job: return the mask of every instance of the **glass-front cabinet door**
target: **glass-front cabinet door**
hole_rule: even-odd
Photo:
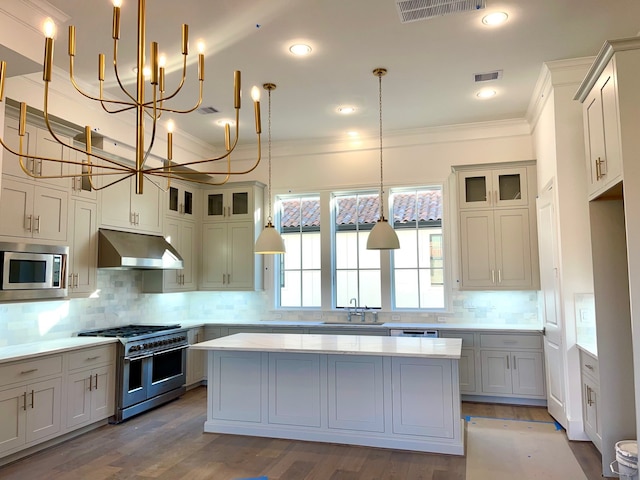
[[[458,171],[459,208],[463,209],[476,208],[486,208],[526,206],[528,203],[527,180],[526,168],[517,168],[489,170]]]
[[[253,188],[249,188],[209,191],[205,192],[205,220],[220,220],[224,221],[239,220],[247,220],[253,218]]]
[[[168,204],[169,213],[176,215],[185,215],[189,217],[193,216],[194,212],[194,191],[180,185],[176,185],[174,186],[170,186],[169,191],[169,206]]]

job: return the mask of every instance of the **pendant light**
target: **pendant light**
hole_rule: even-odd
[[[272,223],[272,216],[271,218],[272,209],[271,174],[271,91],[275,89],[276,85],[272,83],[264,83],[263,88],[268,91],[268,222],[264,229],[260,234],[255,245],[255,254],[278,254],[285,253],[285,247],[283,239]]]
[[[372,73],[379,78],[379,132],[380,142],[379,146],[380,156],[380,195],[379,199],[380,209],[380,218],[370,233],[367,242],[367,249],[372,250],[388,250],[400,248],[399,241],[396,233],[392,227],[384,217],[384,211],[383,198],[384,194],[383,183],[383,162],[382,155],[383,153],[382,142],[382,78],[387,72],[386,68],[376,68]]]

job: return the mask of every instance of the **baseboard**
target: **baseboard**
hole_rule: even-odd
[[[505,397],[481,395],[465,395],[461,395],[461,400],[465,401],[483,403],[506,404],[514,405],[537,406],[542,406],[546,407],[547,403],[546,399],[535,399],[515,397]]]

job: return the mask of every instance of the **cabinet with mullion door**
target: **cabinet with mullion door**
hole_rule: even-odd
[[[495,165],[456,168],[458,191],[458,232],[460,289],[485,289],[496,290],[537,289],[539,284],[539,271],[537,251],[537,236],[535,208],[535,199],[531,197],[535,190],[535,162],[516,162],[507,166]]]
[[[262,265],[263,261],[262,256],[254,254],[254,247],[257,237],[263,226],[262,212],[264,189],[265,185],[258,182],[240,182],[204,191],[202,235],[202,252],[201,279],[199,283],[199,290],[238,290],[242,291],[259,290],[263,289]]]

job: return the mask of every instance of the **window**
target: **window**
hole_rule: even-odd
[[[280,231],[285,243],[286,253],[280,256],[280,307],[321,307],[321,275],[320,198],[316,196],[305,196],[303,197],[285,197],[279,199],[280,209]]]
[[[390,198],[393,214],[393,223],[399,238],[401,248],[393,251],[393,279],[394,287],[393,304],[395,308],[427,309],[444,308],[444,270],[442,220],[442,192],[440,187],[424,187],[426,188],[393,191]]]
[[[390,310],[439,310],[445,308],[446,277],[445,272],[447,242],[442,225],[442,186],[436,185],[392,189],[389,194],[390,220],[400,239],[400,249],[387,252],[365,249],[368,237],[379,218],[379,192],[375,190],[342,192],[332,192],[328,190],[313,194],[280,195],[277,199],[277,212],[276,223],[285,241],[286,253],[277,257],[276,287],[277,305],[282,308],[320,308],[326,310],[353,306],[352,298],[357,300],[357,306]]]
[[[379,251],[365,249],[369,233],[379,218],[379,197],[377,193],[367,193],[335,195],[333,213],[335,229],[334,251],[335,259],[335,295],[336,307],[350,307],[352,299],[356,299],[358,305],[364,307],[380,308],[382,303],[381,296],[381,271]]]

